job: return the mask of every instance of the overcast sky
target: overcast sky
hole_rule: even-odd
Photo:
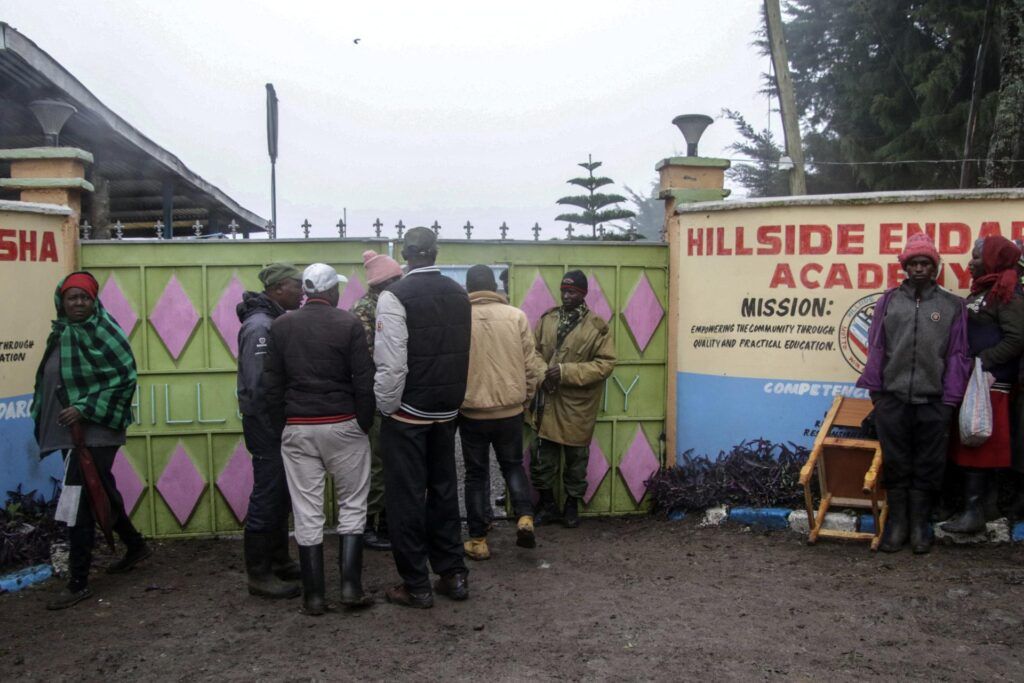
[[[732,124],[720,118],[721,108],[739,109],[757,129],[768,124],[768,101],[757,92],[769,62],[751,46],[763,3],[753,0],[549,1],[506,3],[392,0],[386,3],[175,0],[171,2],[7,0],[0,16],[54,57],[116,113],[252,211],[270,218],[269,166],[265,135],[265,82],[274,82],[280,101],[280,156],[278,162],[279,236],[300,236],[299,224],[308,217],[314,236],[328,236],[347,207],[351,235],[371,235],[374,218],[380,217],[389,235],[400,218],[409,226],[440,221],[443,237],[462,237],[466,220],[478,227],[474,237],[495,237],[503,219],[513,228],[512,236],[529,237],[528,227],[539,221],[546,236],[564,235],[556,199],[574,191],[565,181],[583,170],[574,165],[592,153],[623,195],[623,185],[646,191],[655,179],[654,164],[686,149],[682,136],[669,122],[678,113],[705,113],[717,118],[701,141],[701,156],[730,156],[725,148],[737,138]],[[775,114],[771,129],[781,130]]]

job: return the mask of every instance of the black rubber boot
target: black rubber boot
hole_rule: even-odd
[[[571,496],[567,496],[564,504],[563,515],[563,527],[573,529],[578,528],[580,523],[578,512],[578,499]]]
[[[362,564],[362,554],[364,542],[363,536],[359,534],[346,534],[339,536],[339,565],[341,580],[341,604],[350,607],[360,607],[372,604],[372,598],[364,593],[361,582]]]
[[[998,484],[994,479],[994,475],[990,473],[986,486],[986,491],[983,497],[983,510],[986,522],[994,521],[1003,517],[999,508],[999,488]]]
[[[323,543],[317,545],[309,546],[299,545],[299,555],[302,579],[303,613],[312,616],[320,616],[326,612],[323,550]]]
[[[930,552],[933,544],[934,536],[930,515],[933,496],[932,492],[913,489],[910,492],[910,543],[914,554],[926,554]]]
[[[560,515],[558,511],[553,492],[549,490],[541,490],[538,492],[540,497],[534,517],[535,526],[540,526],[553,523],[560,519]]]
[[[984,508],[984,501],[987,490],[988,473],[982,470],[973,470],[969,469],[964,471],[964,510],[954,518],[939,525],[942,530],[950,533],[967,534],[977,533],[985,529],[986,522]]]
[[[289,555],[289,533],[287,523],[274,533],[274,540],[271,557],[273,573],[280,579],[286,581],[297,581],[301,579],[301,571],[299,565]]]
[[[368,515],[362,538],[363,546],[368,549],[378,551],[390,551],[392,547],[388,536],[384,512],[383,511],[375,517]]]
[[[301,588],[295,583],[289,583],[281,580],[271,571],[271,555],[272,547],[276,540],[273,533],[255,533],[247,531],[244,534],[244,550],[248,587],[248,591],[252,595],[276,599],[285,599],[298,597]]]
[[[880,549],[884,552],[891,553],[899,552],[907,542],[909,534],[908,521],[908,489],[887,489],[887,499],[888,513]]]
[[[1013,522],[1024,520],[1024,474],[1018,473],[1014,473],[1016,480],[1016,494],[1008,510],[1008,515]]]

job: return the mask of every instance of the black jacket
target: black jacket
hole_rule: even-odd
[[[284,313],[284,309],[267,297],[264,293],[254,292],[244,292],[242,301],[236,307],[236,312],[242,325],[238,333],[238,356],[237,393],[239,411],[242,415],[253,417],[265,414],[265,400],[260,386],[270,329],[272,322]]]
[[[313,300],[299,310],[276,319],[271,327],[268,353],[265,361],[262,382],[269,412],[275,423],[280,425],[287,417],[320,417],[354,414],[363,432],[368,432],[372,424],[375,408],[373,389],[373,369],[362,324],[353,314]]]

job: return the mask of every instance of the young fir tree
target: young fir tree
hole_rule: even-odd
[[[589,154],[587,162],[577,164],[588,171],[588,176],[569,179],[568,183],[579,186],[587,190],[588,194],[563,197],[557,200],[558,204],[575,206],[582,209],[582,213],[562,214],[558,215],[555,220],[576,224],[590,225],[592,231],[591,238],[597,238],[597,226],[611,221],[634,218],[634,212],[612,206],[626,201],[626,197],[616,194],[596,193],[597,188],[612,184],[613,180],[607,177],[595,177],[594,172],[603,162],[594,162]]]

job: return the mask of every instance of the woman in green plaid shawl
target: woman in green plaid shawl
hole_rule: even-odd
[[[147,544],[131,522],[112,474],[112,467],[118,448],[126,442],[126,430],[132,418],[131,406],[137,383],[135,360],[127,336],[98,300],[98,282],[89,272],[76,272],[63,279],[54,293],[57,314],[37,373],[32,410],[41,457],[58,449],[64,453],[66,464],[64,484],[58,506],[57,518],[68,523],[70,580],[67,586],[47,607],[54,610],[69,607],[89,597],[88,577],[95,538],[95,524],[82,478],[71,430],[73,424],[80,423],[84,444],[91,452],[102,484],[110,503],[113,528],[128,547],[125,557],[107,569],[109,574],[126,571],[150,554]]]

